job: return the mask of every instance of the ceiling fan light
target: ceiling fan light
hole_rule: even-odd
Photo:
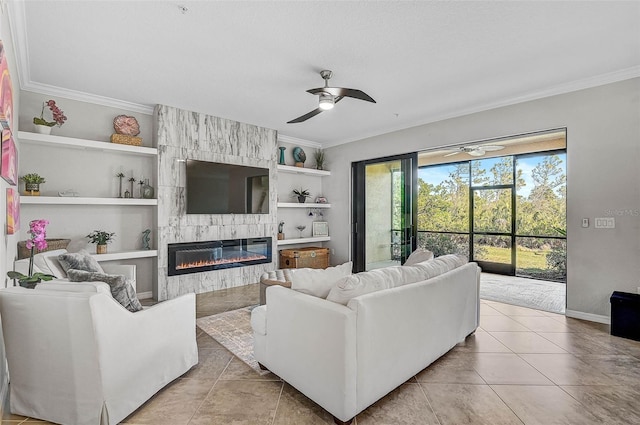
[[[467,152],[469,155],[477,157],[485,155],[485,151],[481,149],[475,149],[468,152]]]
[[[320,94],[319,103],[319,108],[322,110],[329,110],[333,108],[334,106],[334,97],[328,94]]]

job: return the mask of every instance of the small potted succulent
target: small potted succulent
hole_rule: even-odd
[[[91,243],[97,244],[96,249],[97,254],[107,254],[107,244],[112,242],[115,237],[115,233],[101,230],[95,230],[85,237],[89,238]]]
[[[38,196],[40,195],[40,184],[45,183],[46,179],[36,173],[29,173],[19,178],[25,182],[25,195]]]
[[[325,162],[325,153],[323,149],[317,149],[314,154],[314,156],[316,163],[316,169],[319,170],[324,170]]]
[[[305,203],[306,199],[306,198],[310,197],[310,192],[306,189],[301,189],[294,189],[293,192],[294,195],[291,197],[297,197],[299,203]]]

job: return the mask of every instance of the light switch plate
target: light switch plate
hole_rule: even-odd
[[[613,217],[605,217],[601,218],[595,218],[595,228],[610,229],[616,228],[615,227],[615,218]]]
[[[584,228],[588,228],[589,226],[589,218],[583,218],[582,221],[582,227]]]

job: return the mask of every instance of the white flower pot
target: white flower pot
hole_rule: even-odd
[[[42,134],[50,134],[52,129],[52,127],[43,125],[38,125],[34,124],[35,130],[35,132]]]

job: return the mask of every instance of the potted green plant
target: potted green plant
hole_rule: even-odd
[[[314,156],[316,163],[316,169],[319,170],[324,170],[325,158],[325,153],[323,149],[318,149],[314,152]]]
[[[97,244],[96,249],[96,254],[103,254],[107,253],[107,244],[112,242],[115,237],[115,233],[101,230],[95,230],[86,236],[91,241],[89,242]]]
[[[46,182],[45,178],[41,176],[36,173],[29,173],[19,178],[25,182],[25,195],[38,196],[40,195],[40,184],[44,183]]]
[[[302,189],[294,189],[293,191],[294,197],[297,197],[299,203],[305,203],[306,199],[306,198],[310,197],[310,194],[308,190],[304,189],[300,188]]]

